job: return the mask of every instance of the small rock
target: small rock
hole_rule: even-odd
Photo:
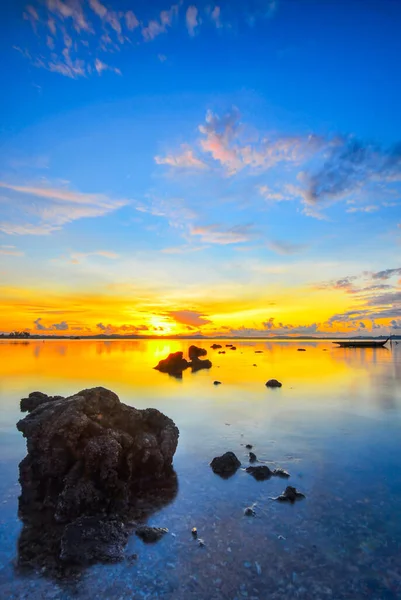
[[[249,462],[251,462],[252,463],[257,461],[257,459],[256,455],[252,452],[250,452],[249,455]]]
[[[203,539],[201,537],[200,539],[199,537],[198,542],[199,547],[205,547],[205,543]]]
[[[284,478],[289,478],[290,476],[290,474],[288,472],[281,468],[277,468],[273,470],[273,475],[276,476]]]
[[[282,387],[282,383],[275,379],[271,379],[267,381],[265,385],[268,387],[274,388],[278,387]]]
[[[306,351],[306,349],[302,348],[298,348],[297,350],[298,352],[302,352]]]
[[[255,466],[257,467],[251,466],[246,468],[246,472],[247,472],[253,476],[257,481],[261,481],[269,479],[271,477],[272,473],[268,466],[264,465],[262,466]]]
[[[214,345],[213,343],[210,347],[213,349],[217,349],[223,347],[219,344],[214,343]]]
[[[215,457],[210,464],[213,472],[219,475],[224,478],[227,478],[233,475],[241,465],[241,463],[233,452],[227,452],[221,456]]]
[[[230,350],[231,349],[232,350],[236,350],[237,348],[235,346],[231,346]]]
[[[255,353],[262,353],[264,352],[260,350],[256,350]]]
[[[196,359],[207,354],[207,350],[203,348],[195,346],[196,345],[191,345],[188,350],[188,355],[190,359],[191,360]]]
[[[167,528],[150,527],[145,525],[138,527],[136,531],[135,530],[136,535],[146,543],[153,543],[158,541],[168,532]]]
[[[282,535],[278,535],[278,539],[281,540],[286,540],[286,538]]]
[[[253,445],[251,444],[246,444],[246,448],[248,449],[252,449],[253,447]]]
[[[212,383],[216,386],[221,384],[221,382],[217,380],[216,380]]]
[[[254,516],[256,515],[255,511],[253,507],[246,507],[244,510],[244,515],[247,516]]]
[[[256,367],[257,367],[257,364],[254,364],[251,366]]]
[[[297,491],[295,487],[289,486],[288,485],[283,493],[274,499],[280,502],[289,502],[294,503],[296,500],[305,498],[305,495]]]
[[[227,352],[223,351],[219,351],[218,354],[224,354]]]

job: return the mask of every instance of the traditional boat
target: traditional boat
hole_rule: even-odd
[[[339,347],[348,348],[375,348],[384,347],[386,343],[390,340],[390,337],[385,340],[350,340],[338,341],[332,342],[339,345]]]

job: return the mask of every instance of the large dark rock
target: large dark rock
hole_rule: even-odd
[[[190,360],[196,359],[207,354],[207,350],[203,348],[195,346],[196,345],[191,345],[188,350],[188,355]]]
[[[241,463],[233,452],[229,451],[222,455],[214,458],[210,464],[213,472],[219,475],[224,478],[227,478],[233,475],[241,465]]]
[[[49,397],[48,402],[41,394],[39,404],[23,419],[18,422],[17,427],[27,439],[27,455],[20,464],[21,495],[19,499],[19,513],[26,526],[21,535],[22,562],[30,562],[28,543],[34,534],[43,540],[38,542],[38,555],[55,552],[64,560],[82,564],[99,560],[113,560],[122,553],[115,548],[122,546],[125,538],[124,520],[133,516],[141,518],[152,512],[154,505],[163,505],[165,489],[169,500],[175,495],[177,487],[176,477],[172,469],[172,462],[178,441],[179,432],[173,421],[156,409],[139,410],[121,403],[117,395],[107,389],[99,387],[82,391],[68,398]],[[115,539],[114,550],[103,545],[109,531],[111,540]],[[73,539],[86,541],[84,545],[74,544]],[[95,517],[88,521],[85,517]]]
[[[183,357],[183,352],[179,351],[174,353],[169,354],[167,358],[160,360],[157,366],[153,367],[161,372],[166,373],[178,377],[182,377],[182,372],[187,369],[190,363]]]

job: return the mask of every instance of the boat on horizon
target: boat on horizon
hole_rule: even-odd
[[[350,340],[338,341],[332,342],[338,345],[343,348],[352,348],[356,347],[367,348],[375,348],[384,347],[386,343],[390,340],[390,336],[385,340]]]

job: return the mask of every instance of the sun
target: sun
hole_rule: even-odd
[[[150,327],[155,331],[152,331],[153,334],[162,336],[164,335],[168,335],[175,332],[176,328],[176,324],[172,323],[165,319],[158,317],[152,317],[150,320]]]

